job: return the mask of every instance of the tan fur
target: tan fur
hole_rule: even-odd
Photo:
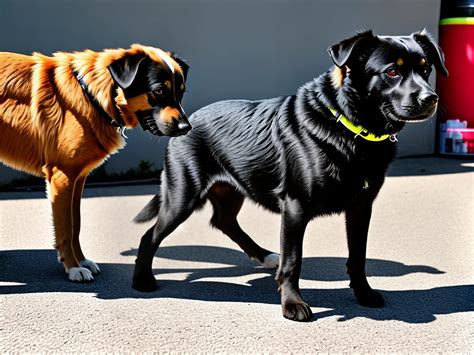
[[[160,119],[163,123],[168,124],[172,122],[175,118],[179,117],[180,113],[178,109],[169,106],[164,108],[163,108],[160,113]]]
[[[230,192],[236,191],[235,190],[235,188],[234,188],[230,185],[226,183],[216,182],[218,183],[213,184],[211,188],[209,189],[208,193],[219,197],[227,194]]]
[[[49,187],[49,197],[52,204],[55,233],[55,245],[67,271],[85,259],[79,243],[80,215],[79,206],[85,180],[89,172],[124,145],[122,137],[108,121],[99,115],[96,108],[85,94],[74,75],[74,71],[82,75],[91,93],[106,112],[112,117],[125,123],[127,128],[134,128],[138,122],[133,112],[145,108],[150,108],[145,95],[127,101],[121,89],[114,90],[114,83],[107,67],[115,61],[129,55],[144,53],[154,61],[162,65],[166,65],[154,48],[136,44],[127,49],[111,49],[101,52],[87,51],[71,53],[59,52],[50,57],[35,53],[31,56],[9,53],[0,53],[0,161],[11,167],[39,176],[45,177]],[[177,72],[182,73],[180,67],[175,63]]]
[[[422,65],[422,66],[426,64],[426,62],[425,58],[422,57],[420,60],[420,65]]]
[[[150,105],[146,94],[141,95],[136,97],[130,98],[127,101],[123,95],[123,93],[121,89],[117,96],[116,102],[118,108],[121,113],[121,115],[129,124],[133,124],[134,126],[138,124],[138,120],[136,116],[136,111],[143,111],[148,110],[152,108]]]
[[[335,66],[332,72],[331,73],[331,82],[334,88],[338,89],[343,86],[343,83],[346,76],[350,71],[349,67],[346,66],[342,68]]]
[[[404,63],[403,57],[402,59],[401,57],[397,59],[396,63],[398,66],[402,66]]]

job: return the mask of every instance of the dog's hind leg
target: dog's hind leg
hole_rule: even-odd
[[[73,218],[72,207],[73,203],[74,187],[76,180],[76,175],[62,171],[56,167],[48,169],[47,178],[49,185],[49,195],[52,205],[53,216],[55,232],[55,247],[58,251],[59,255],[59,259],[63,264],[68,274],[71,281],[90,281],[94,279],[89,269],[80,266],[78,261],[75,256],[73,248]]]
[[[268,268],[277,268],[279,264],[279,255],[264,249],[254,242],[254,240],[242,230],[237,220],[237,216],[241,208],[244,201],[244,196],[240,193],[231,185],[224,183],[217,183],[212,186],[207,195],[214,209],[214,213],[211,219],[211,225],[217,228],[232,239],[249,257],[259,262],[264,266]]]
[[[94,275],[100,272],[98,265],[92,260],[86,259],[81,248],[79,236],[80,235],[81,221],[80,207],[82,194],[87,176],[87,174],[78,178],[75,183],[74,190],[73,198],[72,215],[72,225],[73,229],[72,242],[73,251],[76,259],[79,263],[80,266],[88,268]]]
[[[164,199],[159,209],[158,216],[156,224],[143,235],[139,247],[133,277],[132,287],[138,291],[149,292],[156,290],[156,282],[152,270],[152,266],[153,258],[161,242],[191,215],[197,205],[196,199],[188,198],[189,199],[175,197],[177,198]],[[177,202],[182,200],[182,204]]]

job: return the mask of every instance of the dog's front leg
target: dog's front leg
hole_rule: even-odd
[[[90,259],[86,259],[83,253],[80,243],[80,237],[79,239],[81,224],[81,218],[80,209],[81,199],[87,175],[78,178],[75,183],[74,190],[72,208],[72,229],[73,227],[72,244],[73,250],[76,260],[80,266],[88,268],[94,275],[100,272],[100,269],[96,263]]]
[[[283,316],[286,318],[297,321],[308,321],[312,319],[312,312],[309,306],[303,300],[300,293],[299,284],[299,278],[301,269],[303,236],[308,220],[305,214],[301,203],[297,200],[287,197],[281,204],[281,213],[282,217],[281,228],[281,250],[280,265],[278,270],[276,279],[279,284],[279,290],[281,294],[281,300]]]
[[[73,248],[73,202],[74,188],[76,181],[76,175],[71,173],[67,173],[56,167],[53,167],[48,175],[49,191],[49,195],[52,205],[53,217],[55,233],[55,247],[58,251],[59,255],[59,259],[63,264],[68,274],[71,281],[92,281],[93,277],[91,271],[84,267],[79,266],[79,263],[75,256]]]
[[[372,204],[376,194],[369,191],[364,191],[346,211],[346,225],[349,255],[347,263],[347,272],[350,277],[350,286],[353,290],[359,304],[368,307],[381,307],[385,304],[382,295],[378,292],[373,290],[368,283],[365,271],[368,232],[372,209]]]

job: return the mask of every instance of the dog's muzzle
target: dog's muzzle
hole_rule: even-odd
[[[159,130],[157,123],[153,117],[153,111],[149,110],[151,111],[141,112],[137,112],[137,117],[139,122],[141,126],[144,131],[149,131],[154,135],[160,136],[164,134]]]

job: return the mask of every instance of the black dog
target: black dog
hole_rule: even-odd
[[[139,291],[151,291],[157,289],[151,267],[154,255],[161,241],[209,199],[215,211],[210,223],[225,233],[251,257],[270,267],[278,265],[278,256],[260,247],[241,229],[236,218],[246,196],[272,212],[281,213],[281,253],[277,275],[284,317],[305,322],[312,318],[310,307],[302,300],[299,288],[303,236],[307,223],[316,216],[345,212],[349,254],[347,269],[354,292],[359,304],[370,307],[384,306],[383,297],[369,286],[365,273],[366,245],[372,205],[383,183],[386,170],[396,153],[396,135],[406,123],[424,120],[435,114],[438,98],[427,82],[433,64],[442,74],[447,75],[442,52],[424,31],[401,37],[375,36],[368,30],[327,49],[336,66],[299,89],[296,95],[257,101],[236,100],[219,102],[200,109],[190,117],[193,129],[187,136],[171,140],[165,160],[161,190],[136,218],[137,222],[147,221],[158,215],[158,221],[141,239],[132,286]]]

